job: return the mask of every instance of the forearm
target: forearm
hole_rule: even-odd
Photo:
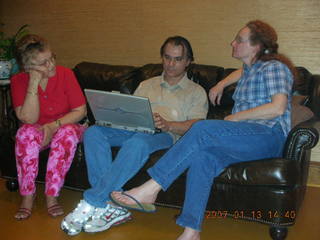
[[[62,117],[52,122],[45,124],[46,126],[50,128],[53,133],[60,127],[65,124],[71,124],[79,122],[86,114],[86,106],[84,105],[82,106],[72,110],[68,113]]]
[[[18,119],[24,123],[34,124],[35,123],[38,121],[40,113],[39,101],[38,96],[36,92],[29,92],[29,90],[26,94],[25,100],[23,105],[22,106],[15,109]]]
[[[175,134],[182,135],[190,129],[193,123],[200,120],[201,119],[191,119],[193,120],[179,121],[181,122],[175,121],[170,121],[169,124],[169,129],[168,131]]]
[[[71,111],[62,117],[56,120],[60,123],[60,125],[67,124],[71,124],[76,123],[83,119],[86,116],[87,112],[86,105],[83,105],[79,107],[71,110]]]
[[[269,103],[264,104],[253,108],[235,113],[226,117],[225,120],[238,121],[252,119],[271,119],[277,117],[281,115],[285,112],[288,103],[287,99],[287,95],[282,93],[280,93],[273,96],[271,97],[272,101]]]
[[[229,75],[219,82],[218,83],[218,84],[223,86],[224,88],[236,82],[240,79],[242,72],[242,68],[240,68],[236,70],[229,74]]]
[[[230,115],[225,118],[225,120],[237,121],[253,119],[271,119],[279,116],[283,114],[284,112],[283,108],[280,107],[275,104],[271,103],[269,103],[254,108],[243,111],[238,112],[234,114]]]
[[[30,78],[28,86],[26,93],[24,102],[22,106],[15,109],[16,110],[16,114],[19,120],[25,123],[29,123],[32,124],[38,121],[40,113],[39,101],[38,90],[39,83],[41,78],[38,76],[36,77],[32,75]]]

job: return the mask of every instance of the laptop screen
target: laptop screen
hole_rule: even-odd
[[[96,124],[116,128],[123,129],[131,131],[139,131],[143,132],[154,133],[156,129],[155,129],[151,107],[148,98],[137,96],[119,93],[88,89],[84,89],[85,93],[88,102],[93,114],[96,121]]]

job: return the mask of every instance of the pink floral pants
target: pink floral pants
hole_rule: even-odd
[[[77,145],[81,140],[85,127],[78,124],[69,124],[63,125],[57,130],[48,146],[42,147],[41,145],[44,136],[43,131],[39,130],[40,125],[34,124],[23,124],[18,130],[16,137],[16,142],[15,149],[20,195],[27,195],[34,194],[36,189],[35,184],[35,180],[38,174],[39,152],[49,147],[51,147],[47,164],[45,194],[51,196],[58,196],[61,188],[63,185],[65,176],[69,169],[73,160]]]

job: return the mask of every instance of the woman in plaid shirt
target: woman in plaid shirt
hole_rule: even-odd
[[[221,173],[222,169],[233,163],[252,160],[277,157],[281,156],[282,150],[288,133],[291,127],[290,117],[291,113],[291,95],[293,81],[295,74],[293,65],[285,56],[278,54],[277,34],[271,26],[261,21],[257,20],[248,23],[240,30],[231,44],[233,57],[243,62],[243,67],[220,82],[210,90],[209,96],[213,105],[219,104],[224,88],[233,83],[237,82],[237,87],[233,96],[235,103],[231,114],[226,116],[224,120],[206,120],[195,123],[191,129],[148,171],[151,179],[142,185],[138,187],[125,192],[113,192],[111,196],[114,202],[121,206],[142,211],[152,212],[155,208],[153,204],[160,190],[166,190],[175,179],[187,169],[187,177],[186,194],[182,213],[177,220],[177,224],[185,228],[183,233],[179,236],[177,240],[199,240],[202,221],[214,178]]]

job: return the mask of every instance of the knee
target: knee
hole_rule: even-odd
[[[76,124],[66,124],[62,126],[57,130],[56,136],[59,136],[53,138],[59,139],[63,139],[66,137],[70,139],[72,139],[77,142],[78,141],[80,141],[82,133],[83,132],[79,131],[79,126]],[[63,136],[65,137],[62,137]]]
[[[39,130],[39,126],[38,125],[30,124],[23,124],[18,130],[15,137],[17,142],[30,140],[31,141],[35,139],[37,139],[41,137],[42,133],[43,132]]]
[[[77,129],[76,125],[74,124],[67,124],[63,125],[59,128],[57,132],[59,133],[60,132],[68,132],[70,134],[75,134]]]
[[[17,135],[21,135],[26,132],[35,131],[37,130],[37,127],[35,125],[31,124],[24,124],[18,129],[17,134]]]
[[[204,131],[203,130],[207,129],[207,120],[201,120],[196,122],[195,122],[189,130],[190,134],[200,134]]]
[[[140,137],[132,137],[125,142],[122,147],[126,147],[133,148],[131,149],[135,151],[148,150],[150,148],[147,140]]]
[[[98,137],[102,135],[101,130],[99,126],[94,125],[86,129],[84,133],[83,138],[85,142],[88,141],[92,141],[92,139],[99,138],[101,137]]]

